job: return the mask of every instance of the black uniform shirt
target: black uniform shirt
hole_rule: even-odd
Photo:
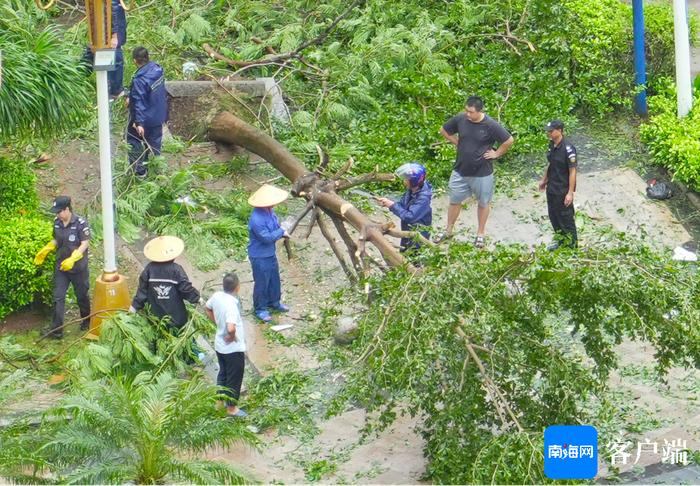
[[[172,262],[149,262],[141,273],[137,292],[132,301],[132,306],[137,310],[142,309],[147,302],[150,306],[153,314],[160,318],[169,316],[174,327],[182,327],[187,321],[188,317],[184,301],[184,299],[194,304],[200,300],[200,294],[193,286],[184,270],[179,264]]]
[[[558,146],[555,146],[553,141],[550,141],[547,157],[549,165],[547,172],[547,193],[554,195],[566,195],[569,191],[569,169],[577,167],[577,158],[576,149],[567,139],[563,138],[560,142]]]
[[[53,236],[57,243],[56,269],[59,269],[62,261],[71,256],[72,252],[78,248],[82,242],[90,239],[90,230],[87,221],[83,218],[73,213],[67,226],[57,217],[54,222]],[[67,273],[78,273],[87,269],[88,265],[88,251],[86,250],[83,257],[75,263],[72,269]]]

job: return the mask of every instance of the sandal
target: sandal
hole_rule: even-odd
[[[485,246],[485,237],[483,236],[476,236],[475,240],[474,241],[474,246],[479,249],[483,249]]]
[[[432,241],[434,244],[438,244],[451,238],[452,238],[452,234],[451,234],[444,232],[439,232],[441,233],[437,233],[433,238]]]

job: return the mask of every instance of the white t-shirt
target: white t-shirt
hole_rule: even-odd
[[[222,354],[227,354],[246,351],[244,326],[241,315],[240,304],[238,298],[231,294],[221,291],[216,291],[206,303],[206,307],[213,312],[217,326],[217,331],[215,336],[214,347],[216,351]],[[237,340],[226,344],[224,337],[228,332],[228,323],[234,323],[236,331],[235,334]]]

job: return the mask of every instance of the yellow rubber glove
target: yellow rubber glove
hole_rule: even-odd
[[[76,262],[82,258],[83,258],[83,254],[77,250],[74,250],[71,255],[71,256],[62,261],[60,265],[60,270],[65,271],[70,271],[73,267]]]
[[[52,241],[48,242],[36,255],[34,261],[35,265],[40,265],[44,262],[47,255],[51,252],[56,249],[56,244]]]

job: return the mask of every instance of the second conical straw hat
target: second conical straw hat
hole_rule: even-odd
[[[143,251],[146,258],[154,262],[165,262],[173,260],[179,256],[184,251],[184,243],[180,238],[173,236],[159,236],[149,241],[145,246]]]

